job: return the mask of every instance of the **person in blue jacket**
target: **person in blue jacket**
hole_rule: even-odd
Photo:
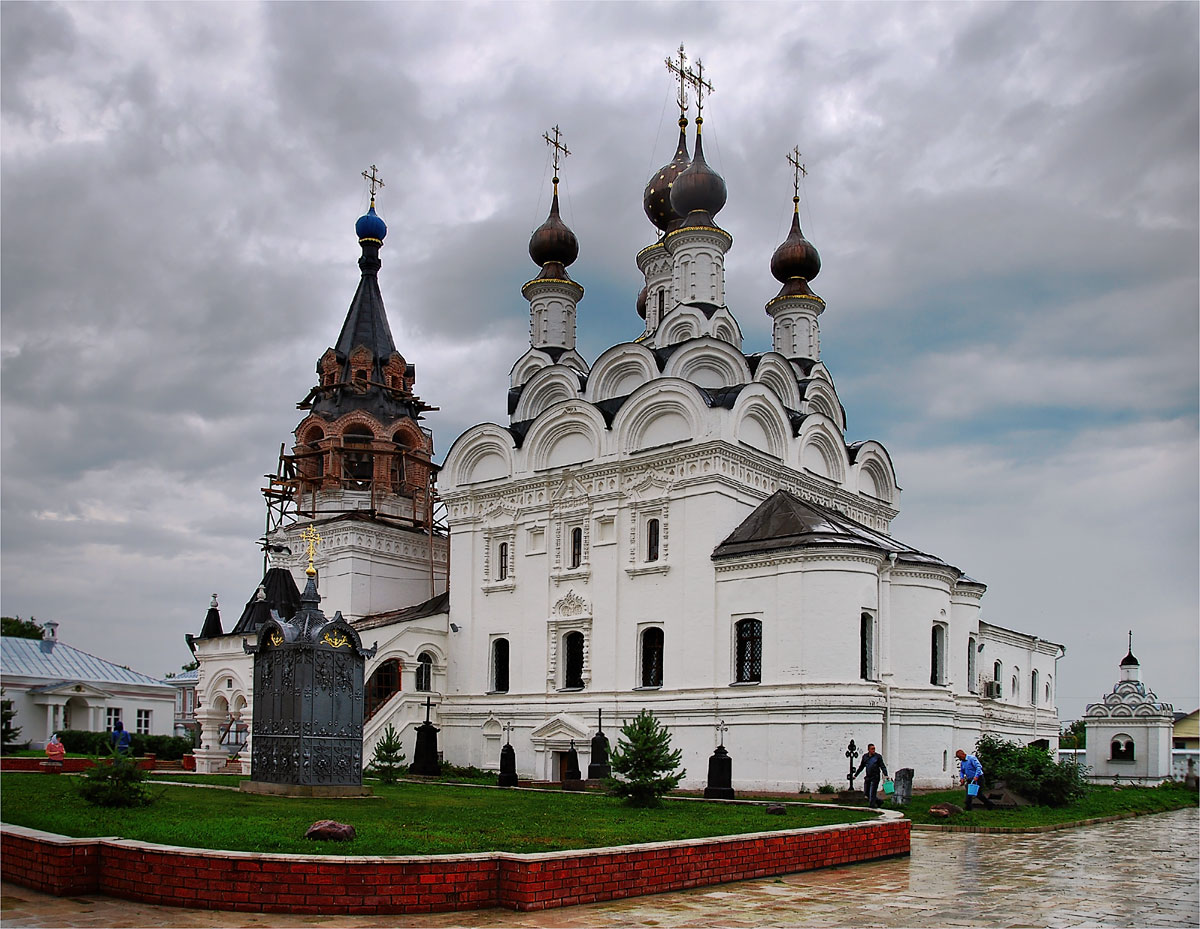
[[[117,719],[114,723],[110,738],[115,751],[122,754],[128,753],[131,745],[131,735],[123,726],[121,720]]]
[[[967,754],[964,750],[960,749],[955,752],[960,768],[960,784],[966,787],[971,784],[979,785],[978,797],[990,811],[994,806],[987,796],[982,787],[984,771],[981,764],[975,754]],[[970,812],[974,798],[968,789],[965,799],[965,809]]]

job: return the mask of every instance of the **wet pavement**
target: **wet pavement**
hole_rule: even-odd
[[[896,927],[986,926],[991,927],[1200,927],[1200,810],[1187,810],[1037,835],[989,835],[914,831],[911,857],[658,895],[530,913],[496,909],[432,915],[350,916],[291,916],[284,914],[248,914],[143,905],[96,895],[67,898],[51,897],[5,881],[0,887],[0,921],[5,929],[24,927],[446,927],[620,927],[765,926]]]

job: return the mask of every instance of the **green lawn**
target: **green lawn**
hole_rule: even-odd
[[[150,789],[159,797],[149,808],[111,810],[89,806],[74,793],[72,777],[13,772],[0,775],[3,822],[70,836],[116,836],[169,845],[250,851],[350,855],[448,854],[487,851],[537,852],[745,833],[858,821],[873,818],[868,812],[790,806],[784,816],[767,815],[763,806],[668,800],[657,810],[625,808],[617,799],[593,794],[553,793],[405,783],[389,787],[374,784],[375,799],[289,799],[157,784]],[[308,825],[324,818],[354,824],[358,837],[353,842],[314,842],[303,838]]]
[[[946,820],[929,815],[929,807],[947,801],[963,807],[964,793],[962,789],[915,795],[903,811],[914,823],[965,826],[985,826],[1023,828],[1059,824],[1132,813],[1154,813],[1196,806],[1198,799],[1196,791],[1190,791],[1179,785],[1168,784],[1160,787],[1123,787],[1115,790],[1109,786],[1091,786],[1084,798],[1062,808],[1038,807],[989,811],[980,804],[976,804],[971,812],[956,813]]]

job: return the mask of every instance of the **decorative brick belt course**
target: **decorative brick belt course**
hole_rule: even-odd
[[[352,857],[232,852],[172,847],[115,838],[74,839],[5,824],[0,838],[0,871],[6,880],[59,896],[95,893],[154,904],[225,910],[319,914],[379,914],[429,912],[505,907],[524,911],[559,907],[788,873],[910,854],[910,822],[894,812],[874,821],[755,834],[537,854],[493,853],[433,856]]]

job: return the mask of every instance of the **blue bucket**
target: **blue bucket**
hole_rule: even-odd
[[[967,795],[973,797],[977,796],[979,792],[979,785],[976,783],[972,783],[967,786]]]

